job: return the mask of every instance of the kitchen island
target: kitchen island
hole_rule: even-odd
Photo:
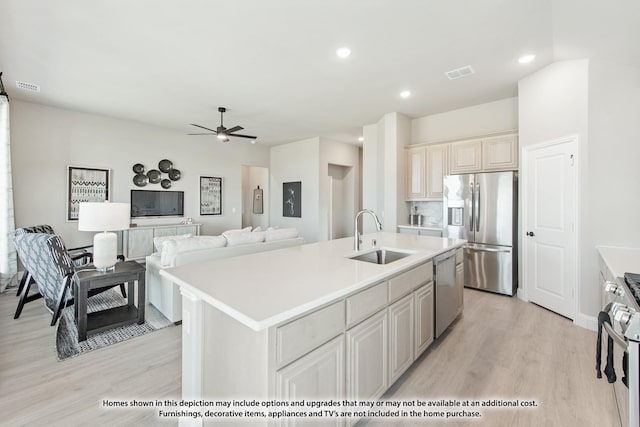
[[[462,240],[380,232],[362,236],[362,249],[355,254],[352,237],[239,257],[208,261],[164,270],[160,273],[179,286],[183,297],[183,399],[229,400],[233,399],[280,400],[295,400],[303,398],[377,400],[433,341],[434,317],[433,258],[448,251],[456,250],[456,264],[462,266]],[[350,258],[382,248],[394,250],[396,259],[385,265]],[[183,417],[180,425],[202,425],[211,419]],[[459,295],[462,299],[462,275],[460,279]]]

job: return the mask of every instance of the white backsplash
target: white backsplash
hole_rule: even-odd
[[[415,201],[413,202],[407,202],[411,214],[417,213],[423,215],[422,223],[427,226],[431,225],[438,226],[442,226],[443,212],[443,203],[434,201]]]

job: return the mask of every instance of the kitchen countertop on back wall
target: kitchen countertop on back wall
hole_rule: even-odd
[[[419,225],[401,224],[403,225],[398,225],[398,228],[403,228],[420,230],[437,231],[442,231],[443,229],[442,225],[437,224],[427,225]]]
[[[640,248],[625,248],[605,246],[596,246],[597,251],[598,250],[610,271],[617,277],[622,277],[626,272],[635,273],[640,273]]]

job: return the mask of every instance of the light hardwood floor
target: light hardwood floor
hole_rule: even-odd
[[[541,406],[528,410],[482,410],[483,418],[474,421],[431,421],[431,425],[514,426],[616,426],[615,407],[610,385],[604,379],[596,380],[594,365],[595,333],[575,326],[570,321],[536,306],[516,299],[465,289],[465,315],[418,360],[384,397],[391,399],[439,399],[446,398],[478,400],[491,399],[535,399]],[[61,362],[55,356],[54,328],[48,326],[50,316],[39,301],[27,304],[19,320],[11,318],[18,300],[12,293],[0,294],[0,426],[77,426],[84,425],[134,426],[177,425],[176,420],[158,420],[154,410],[102,409],[102,399],[180,399],[181,327],[172,327]],[[420,424],[416,419],[364,421],[358,424],[363,426],[412,425]]]

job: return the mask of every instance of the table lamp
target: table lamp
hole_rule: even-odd
[[[93,249],[93,263],[98,271],[104,272],[113,270],[117,261],[117,235],[111,231],[123,230],[129,228],[130,220],[130,203],[94,202],[82,202],[79,206],[78,231],[101,231],[94,236]]]

